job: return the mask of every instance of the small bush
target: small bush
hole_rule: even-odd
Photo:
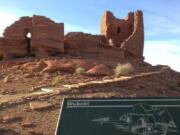
[[[3,60],[3,56],[0,56],[0,61]]]
[[[3,80],[3,82],[7,83],[8,81],[9,83],[10,78],[9,80],[9,76],[6,76]]]
[[[43,76],[43,78],[49,78],[50,76],[50,74],[48,73],[44,73]]]
[[[77,74],[81,74],[85,73],[85,72],[84,68],[80,67],[76,68],[75,74],[76,73]]]
[[[127,64],[118,64],[114,70],[115,76],[122,75],[126,75],[130,73],[134,70],[134,67],[129,63],[125,63]]]
[[[52,81],[52,84],[55,85],[61,83],[63,83],[64,79],[62,78],[64,77],[59,76],[55,77]]]
[[[180,91],[177,87],[172,85],[168,85],[168,89],[171,89],[169,90],[180,92]]]

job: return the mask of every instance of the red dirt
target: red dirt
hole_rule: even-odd
[[[104,98],[113,97],[166,97],[168,96],[173,97],[180,96],[180,73],[173,71],[169,67],[165,66],[152,66],[146,63],[143,63],[138,65],[134,65],[135,71],[128,75],[128,79],[123,79],[120,81],[109,83],[96,84],[88,85],[77,88],[73,88],[70,90],[65,90],[61,92],[54,94],[47,94],[38,96],[33,96],[30,98],[23,98],[24,96],[31,95],[32,91],[33,93],[41,90],[34,87],[48,86],[52,85],[52,81],[54,77],[59,76],[63,77],[63,82],[52,87],[62,87],[63,84],[73,84],[101,80],[112,79],[116,77],[114,75],[108,76],[98,76],[78,75],[74,73],[70,73],[61,71],[57,71],[52,73],[29,72],[25,69],[21,70],[21,66],[25,63],[21,60],[17,60],[19,61],[3,62],[0,63],[1,67],[0,74],[0,102],[4,101],[2,99],[6,97],[8,102],[2,104],[0,103],[0,134],[7,135],[50,135],[54,134],[59,113],[61,102],[64,97],[82,97],[86,98],[99,97],[106,97]],[[43,102],[45,101],[51,104],[52,106],[42,110],[31,110],[29,103],[33,101]],[[14,100],[16,96],[21,95],[22,100],[18,101]],[[3,82],[5,77],[8,77],[7,82]],[[36,58],[35,63],[37,63],[41,60],[37,59]],[[33,60],[26,60],[26,64],[30,62],[27,62]],[[17,64],[10,64],[15,63]]]

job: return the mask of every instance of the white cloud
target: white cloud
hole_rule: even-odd
[[[10,25],[15,21],[19,19],[20,18],[16,15],[5,11],[1,11],[0,9],[0,19],[1,17],[0,24],[0,35],[1,37],[3,33],[5,28]]]
[[[147,36],[164,35],[171,34],[180,34],[180,27],[179,25],[180,21],[180,17],[176,17],[179,15],[175,14],[174,14],[170,16],[160,15],[153,13],[147,13],[144,17],[144,18],[146,33]]]
[[[145,60],[153,65],[161,64],[162,65],[168,65],[173,69],[180,72],[180,61],[179,63],[180,57],[180,41],[176,41],[172,40],[174,41],[146,41],[145,43],[145,47],[144,52]]]
[[[180,27],[177,27],[177,24],[175,28],[175,25],[171,30],[170,28],[170,32],[174,33],[174,34],[178,33],[176,34],[180,34]]]

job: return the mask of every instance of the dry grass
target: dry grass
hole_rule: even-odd
[[[55,85],[61,83],[65,82],[64,81],[63,77],[59,76],[55,77],[52,81],[52,84]]]
[[[115,76],[123,75],[127,75],[132,72],[134,71],[134,67],[129,63],[125,63],[127,64],[118,64],[114,70]]]
[[[80,67],[76,68],[75,74],[76,73],[77,74],[81,74],[85,73],[85,72],[84,68]]]
[[[10,81],[10,80],[9,76],[6,76],[3,80],[4,83],[6,83]]]

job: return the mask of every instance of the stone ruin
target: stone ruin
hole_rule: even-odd
[[[119,19],[115,18],[113,14],[111,12],[107,11],[102,18],[101,23],[101,35],[104,35],[106,39],[106,43],[109,42],[113,45],[117,47],[119,47],[126,50],[130,55],[138,57],[143,57],[144,36],[143,18],[142,13],[141,11],[131,12],[128,15],[125,19]]]
[[[122,61],[128,59],[132,59],[140,61],[144,60],[143,54],[144,38],[143,15],[142,11],[130,12],[125,19],[119,19],[115,17],[110,11],[106,11],[103,16],[101,22],[101,31],[100,35],[93,35],[85,33],[79,32],[70,32],[64,36],[64,23],[56,23],[48,18],[41,16],[34,15],[33,17],[22,17],[4,30],[3,37],[0,38],[0,56],[5,60],[9,59],[22,57],[26,56],[45,57],[50,56],[69,55],[73,57],[96,59],[113,60]],[[31,37],[27,37],[30,33]]]
[[[10,26],[6,28],[3,34],[3,36],[5,37],[1,38],[0,53],[0,55],[2,55],[4,59],[9,59],[15,57],[21,57],[29,55],[29,56],[34,55],[38,57],[43,57],[47,56],[52,53],[60,52],[64,52],[64,24],[62,23],[56,23],[53,21],[47,18],[42,16],[38,16],[34,15],[33,17],[22,17],[17,21],[15,22]],[[32,37],[27,37],[28,34],[32,35],[30,36]]]

